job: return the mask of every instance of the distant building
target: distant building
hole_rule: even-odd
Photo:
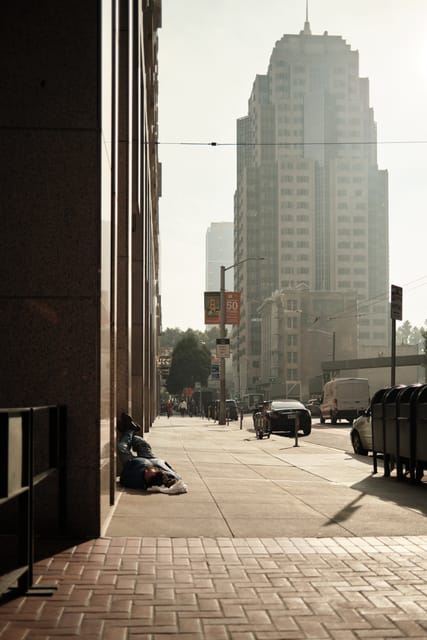
[[[261,324],[261,361],[260,376],[256,388],[268,398],[293,397],[307,399],[320,390],[323,383],[321,362],[326,361],[344,360],[357,358],[357,324],[355,311],[357,304],[355,292],[314,292],[301,288],[277,291],[264,301],[260,308]]]
[[[234,263],[233,245],[233,222],[213,222],[207,231],[206,236],[206,268],[205,291],[220,291],[220,269],[222,265],[228,267]],[[233,291],[234,282],[232,269],[225,272],[225,286],[226,290]]]
[[[377,165],[377,132],[372,109],[369,104],[369,81],[359,77],[358,52],[352,50],[341,36],[312,35],[308,17],[300,34],[285,35],[275,43],[266,75],[256,75],[249,101],[248,114],[237,121],[237,186],[235,196],[234,239],[234,261],[243,263],[235,271],[235,290],[241,291],[241,324],[234,332],[233,359],[241,393],[255,390],[267,367],[262,350],[262,306],[273,292],[304,287],[312,293],[328,292],[345,300],[352,290],[357,303],[353,311],[353,327],[358,343],[375,352],[388,346],[389,318],[388,176]],[[264,257],[263,261],[244,260],[251,257]],[[324,330],[333,331],[332,326],[325,323]],[[323,321],[331,314],[326,309]]]

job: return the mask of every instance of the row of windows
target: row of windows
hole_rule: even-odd
[[[278,129],[277,133],[279,137],[288,137],[292,136],[301,137],[303,134],[303,129],[296,129],[292,130],[286,129]]]
[[[300,227],[296,228],[292,227],[288,227],[284,228],[281,228],[281,235],[295,235],[293,234],[300,235],[309,235],[310,231],[311,230],[307,227]]]
[[[353,247],[355,249],[366,249],[366,243],[364,242],[359,242],[357,241],[352,243],[348,241],[342,241],[337,243],[337,247],[341,249],[349,249]]]
[[[300,116],[295,117],[291,118],[287,116],[278,116],[277,118],[277,122],[280,123],[284,123],[288,124],[290,123],[299,124],[303,124],[304,120],[304,118]]]
[[[360,176],[353,176],[352,178],[348,176],[338,176],[337,179],[337,183],[342,184],[348,184],[352,182],[355,183],[362,183],[364,179]],[[349,146],[355,147],[359,146],[357,145],[351,145]]]
[[[298,369],[296,368],[288,368],[286,371],[286,376],[287,380],[293,381],[297,381],[299,379],[298,374]]]
[[[366,275],[366,269],[364,268],[354,268],[356,269],[352,270],[349,268],[338,268],[337,271],[338,275],[351,275],[349,274],[353,273],[356,275]]]
[[[362,255],[358,254],[351,256],[347,254],[340,254],[337,256],[337,260],[341,262],[348,262],[352,260],[355,262],[365,262],[366,260],[366,256],[362,254]]]
[[[295,175],[297,176],[291,175],[282,175],[281,177],[281,181],[286,182],[294,182],[294,178],[297,183],[307,183],[310,181],[310,177],[306,175]]]
[[[337,191],[337,195],[339,196],[343,196],[347,197],[348,193],[347,189],[338,189]],[[364,193],[362,189],[355,189],[353,193],[354,196],[363,196]]]
[[[281,195],[301,195],[306,196],[310,195],[310,190],[308,189],[303,188],[299,188],[295,190],[290,188],[283,188],[279,191]]]
[[[344,228],[338,228],[337,231],[337,235],[340,236],[351,235],[358,236],[362,236],[366,235],[366,229],[362,228],[363,229],[357,228],[350,229],[346,227],[342,227]]]
[[[354,204],[356,205],[351,205],[349,206],[348,202],[344,202],[340,201],[342,202],[337,202],[337,209],[340,210],[346,210],[350,208],[352,209],[354,208],[357,210],[366,210],[368,205],[364,202],[358,202]]]
[[[297,161],[299,162],[293,162],[287,161],[289,162],[282,161],[280,164],[280,168],[283,169],[289,169],[306,170],[309,168],[309,164],[306,162]]]
[[[338,288],[341,289],[362,289],[366,288],[367,284],[365,281],[353,281],[355,282],[347,281],[339,281],[338,284]]]
[[[353,216],[345,215],[339,215],[336,220],[340,223],[366,223],[367,219],[365,216],[356,215],[352,217]]]
[[[309,228],[303,228],[288,227],[284,228],[281,228],[281,235],[295,235],[293,234],[300,235],[308,235],[309,233]]]
[[[282,222],[289,221],[294,221],[294,220],[302,222],[309,222],[310,220],[310,216],[306,214],[298,214],[295,216],[292,214],[282,214],[281,216],[281,220]]]
[[[310,273],[310,269],[307,267],[297,267],[296,269],[293,267],[282,267],[281,272],[290,275],[297,273],[298,274],[303,274],[307,275]]]
[[[358,163],[354,164],[339,162],[338,165],[338,169],[344,171],[353,171],[351,172],[358,171],[363,171],[364,168],[362,164]]]
[[[310,244],[309,241],[296,241],[296,243],[290,240],[286,240],[281,243],[282,248],[295,248],[293,247],[302,248],[309,248]]]
[[[310,256],[305,254],[298,254],[296,255],[286,254],[282,256],[282,261],[285,262],[292,262],[296,260],[298,262],[306,262],[310,260]]]
[[[310,207],[310,203],[308,202],[302,201],[298,201],[294,203],[293,201],[284,201],[280,203],[282,207],[289,209],[297,208],[298,209],[309,209]]]

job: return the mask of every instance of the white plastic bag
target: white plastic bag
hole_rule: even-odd
[[[178,479],[174,484],[169,487],[163,486],[165,485],[159,486],[153,486],[148,488],[147,491],[154,492],[158,492],[166,494],[173,495],[187,493],[188,491],[187,485],[184,483],[182,479]]]

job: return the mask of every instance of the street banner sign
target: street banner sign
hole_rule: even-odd
[[[205,322],[205,324],[220,324],[221,319],[220,316],[220,292],[205,292],[204,295]]]
[[[402,287],[395,285],[391,285],[391,305],[390,309],[391,315],[391,319],[402,320]]]
[[[240,325],[240,292],[230,292],[228,291],[224,293],[225,307],[225,324],[236,325]]]

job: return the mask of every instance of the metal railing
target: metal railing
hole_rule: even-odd
[[[14,590],[27,595],[49,595],[55,587],[33,586],[33,577],[35,529],[35,488],[55,476],[57,483],[57,511],[58,529],[65,529],[66,507],[66,476],[65,472],[66,408],[59,404],[33,407],[0,409],[0,513],[9,508],[14,515],[9,526],[14,525],[13,537],[17,540],[16,553],[9,562],[8,571],[0,576],[0,595]],[[37,448],[37,463],[35,463],[36,454],[35,444]]]

